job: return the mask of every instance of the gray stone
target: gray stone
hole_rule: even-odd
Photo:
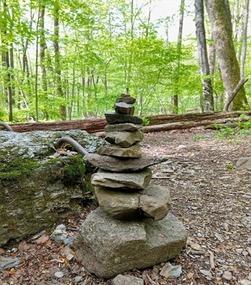
[[[63,277],[64,277],[64,272],[60,271],[58,271],[54,273],[54,276],[59,279]]]
[[[43,229],[49,228],[54,225],[57,221],[70,212],[79,212],[81,209],[79,201],[84,200],[85,198],[84,192],[90,188],[87,171],[82,155],[64,155],[62,156],[55,152],[54,144],[61,136],[70,136],[78,141],[90,152],[94,151],[101,145],[102,140],[94,137],[83,131],[75,130],[73,131],[40,131],[24,133],[6,132],[0,132],[0,242],[0,246],[6,243],[10,240],[18,240],[34,234]],[[82,178],[86,178],[84,184]]]
[[[138,124],[142,125],[143,124],[143,120],[140,118],[139,117],[125,114],[119,114],[112,112],[108,113],[105,113],[106,121],[109,123],[107,124],[112,124],[129,123]]]
[[[74,279],[74,283],[80,283],[83,279],[83,277],[78,275],[79,276],[75,276]]]
[[[123,131],[125,132],[110,132],[106,134],[105,139],[107,142],[126,148],[131,146],[142,141],[144,136],[142,132],[140,131],[131,132],[127,132]]]
[[[168,263],[163,266],[160,272],[160,275],[166,278],[167,279],[171,277],[178,278],[182,273],[182,269],[181,265],[172,265],[172,264],[168,262]]]
[[[160,221],[155,221],[148,219],[137,221],[123,221],[114,219],[98,208],[89,215],[81,226],[79,234],[75,242],[75,248],[78,259],[88,271],[95,274],[100,277],[106,278],[110,278],[128,270],[146,268],[164,262],[177,256],[185,245],[187,236],[186,230],[182,224],[175,216],[170,213]]]
[[[106,189],[108,188],[99,187],[95,186],[94,189],[99,206],[107,213],[114,218],[120,219],[124,219],[141,218],[144,216],[154,218],[155,220],[159,220],[165,217],[171,208],[170,203],[170,191],[164,187],[158,185],[154,185],[150,184],[146,189],[138,193],[131,193],[119,191],[111,190]]]
[[[67,238],[67,234],[65,225],[64,224],[60,224],[60,226],[59,224],[53,232],[52,231],[51,237],[54,241],[59,242],[63,242],[64,239]]]
[[[133,115],[134,111],[134,106],[131,104],[130,104],[123,102],[118,102],[116,103],[115,104],[115,112],[119,114],[128,114]]]
[[[0,256],[0,272],[7,269],[14,268],[18,267],[20,262],[18,258],[12,257],[8,257]]]
[[[171,208],[171,201],[170,192],[166,187],[152,184],[150,184],[142,193],[142,195],[140,195],[140,201],[139,206],[140,208],[146,216],[153,218],[156,220],[159,220],[165,217],[170,210]]]
[[[145,189],[148,185],[152,176],[152,173],[150,169],[146,169],[140,172],[130,173],[113,173],[105,171],[100,170],[96,173],[92,175],[91,181],[92,185],[110,188],[119,189],[125,189],[125,191],[135,192],[136,191],[140,190]]]
[[[222,276],[222,278],[229,281],[232,280],[233,276],[231,272],[229,271],[225,271]]]
[[[133,132],[138,130],[142,128],[142,125],[137,125],[130,123],[126,123],[122,124],[122,123],[120,124],[108,125],[105,127],[105,131],[108,132],[114,132],[121,131],[119,132],[126,131]]]
[[[105,145],[100,147],[97,151],[97,153],[101,155],[112,156],[120,158],[140,158],[142,155],[141,149],[139,145],[137,144],[127,148],[123,148],[115,145]]]
[[[243,157],[238,160],[236,166],[238,167],[236,168],[243,169],[251,170],[251,156],[249,157]]]
[[[143,279],[135,277],[136,276],[125,275],[121,275],[121,274],[117,276],[112,280],[111,285],[144,285],[144,283]]]
[[[118,219],[132,219],[138,216],[139,216],[139,194],[137,193],[130,193],[105,189],[104,188],[95,186],[94,188],[95,194],[96,197],[99,205],[103,210],[111,216]]]
[[[113,157],[106,156],[102,156],[98,154],[87,154],[85,157],[86,160],[94,166],[99,168],[105,170],[113,172],[133,172],[142,170],[150,166],[158,164],[164,162],[168,160],[166,157],[154,157],[148,156],[142,157],[138,159],[131,158],[129,159],[121,159]]]

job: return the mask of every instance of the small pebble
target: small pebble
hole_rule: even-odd
[[[65,274],[61,271],[57,271],[59,272],[55,272],[54,276],[57,278],[62,278],[64,275]]]
[[[83,276],[77,276],[74,278],[74,282],[77,283],[81,282],[83,278],[81,277]]]
[[[225,271],[223,274],[222,278],[229,281],[233,278],[231,277],[233,277],[231,272],[229,271]]]

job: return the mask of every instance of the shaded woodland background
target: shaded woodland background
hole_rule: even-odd
[[[222,111],[227,99],[241,80],[247,78],[251,71],[250,34],[248,23],[249,17],[249,0],[214,0],[208,1],[196,0],[191,2],[180,0],[180,7],[175,16],[161,19],[157,22],[152,20],[152,10],[158,1],[109,0],[0,0],[0,9],[1,62],[0,69],[0,120],[16,122],[69,119],[103,116],[104,112],[112,108],[115,98],[122,92],[128,91],[137,98],[137,113],[143,117],[152,114],[179,113],[195,111]],[[251,84],[249,80],[238,92],[231,109],[236,110],[248,108],[246,103],[250,100]],[[195,20],[196,35],[184,38],[183,33],[184,18],[192,14]],[[175,42],[169,40],[168,33],[169,28],[174,22],[178,22],[177,38]],[[166,36],[161,36],[158,32],[160,27],[165,28]]]

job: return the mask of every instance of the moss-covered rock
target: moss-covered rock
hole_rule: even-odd
[[[85,191],[90,189],[88,178],[89,174],[82,156],[80,154],[63,156],[55,155],[55,151],[54,144],[58,138],[68,135],[74,138],[90,152],[94,152],[101,142],[99,139],[84,132],[75,130],[77,131],[57,132],[38,132],[26,133],[0,132],[0,246],[14,239],[20,239],[52,225],[56,220],[70,212],[80,210]]]

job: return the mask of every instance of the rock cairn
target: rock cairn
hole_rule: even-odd
[[[164,187],[151,183],[152,172],[149,166],[165,161],[165,158],[148,156],[144,157],[141,152],[140,143],[143,139],[142,126],[142,119],[133,115],[135,99],[129,95],[123,94],[115,104],[115,112],[105,114],[107,122],[105,140],[109,143],[100,147],[96,154],[87,155],[86,159],[91,163],[99,168],[98,172],[93,175],[91,181],[99,207],[88,216],[81,226],[80,232],[75,244],[77,256],[87,270],[102,278],[109,278],[126,271],[137,268],[145,268],[168,260],[178,255],[185,244],[187,235],[183,224],[170,212],[170,191]]]

